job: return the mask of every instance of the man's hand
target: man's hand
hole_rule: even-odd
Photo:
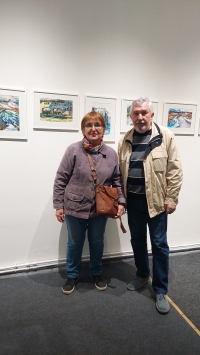
[[[176,210],[176,206],[175,205],[165,204],[164,206],[166,213],[167,214],[171,214]]]
[[[64,222],[65,218],[64,209],[57,209],[56,212],[56,216],[58,221],[62,223]]]

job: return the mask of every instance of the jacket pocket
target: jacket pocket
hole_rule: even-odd
[[[168,156],[166,151],[153,151],[153,149],[151,153],[152,155],[154,171],[157,172],[162,172],[166,171],[167,161]]]
[[[79,195],[72,192],[68,192],[66,198],[67,196],[66,201],[66,206],[69,210],[76,211],[80,211],[82,208],[83,201],[84,197],[83,195]]]

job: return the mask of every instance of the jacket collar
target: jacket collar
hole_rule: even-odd
[[[154,122],[152,122],[152,134],[150,138],[150,140],[148,144],[146,149],[144,158],[146,158],[148,156],[152,149],[162,144],[162,140],[163,136],[158,125]],[[125,134],[124,140],[129,143],[132,144],[134,131],[134,128],[133,128]]]
[[[150,141],[155,137],[160,134],[160,129],[158,125],[154,122],[152,122],[152,134],[150,138]],[[124,140],[127,141],[131,142],[132,143],[134,131],[134,127],[126,133],[124,137]]]
[[[148,144],[146,148],[145,154],[144,156],[144,160],[147,157],[152,150],[153,149],[161,145],[162,144],[162,140],[163,136],[160,130],[160,128],[154,121],[154,124],[152,126],[152,135]],[[154,131],[153,129],[154,127]]]

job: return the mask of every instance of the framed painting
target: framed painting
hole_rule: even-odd
[[[130,115],[130,111],[133,100],[126,99],[122,99],[121,113],[121,117],[120,132],[126,132],[132,128],[133,128],[132,119],[131,121]],[[154,110],[154,116],[153,121],[157,122],[158,106],[158,102],[154,101],[152,101],[153,106]]]
[[[33,128],[40,130],[79,130],[78,123],[78,95],[66,94],[62,94],[46,92],[34,91],[34,124]]]
[[[197,105],[195,104],[172,103],[171,103],[168,102],[164,103],[163,116],[163,125],[171,130],[176,134],[187,135],[194,135],[195,131],[195,121],[196,117]]]
[[[94,112],[99,112],[105,118],[106,124],[106,130],[104,134],[104,141],[109,142],[114,142],[115,140],[115,127],[116,107],[116,99],[114,98],[97,97],[93,96],[86,96],[86,110],[85,108],[86,113],[89,112],[96,111]]]
[[[8,139],[14,140],[18,139],[25,140],[27,139],[27,132],[26,109],[26,93],[24,90],[4,89],[0,89],[0,139]]]

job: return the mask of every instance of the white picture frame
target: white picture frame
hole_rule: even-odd
[[[133,125],[130,116],[130,106],[131,106],[134,99],[131,100],[129,99],[122,98],[121,107],[121,113],[120,128],[120,132],[123,133],[124,133],[133,128]],[[153,121],[156,122],[157,122],[158,109],[158,102],[156,101],[152,101],[152,102],[154,109],[154,114]]]
[[[26,106],[26,91],[24,90],[0,88],[0,139],[13,140],[27,140],[27,127]]]
[[[94,96],[87,95],[85,99],[85,113],[91,112],[94,111],[101,113],[104,117],[106,121],[106,131],[105,131],[103,140],[106,142],[115,142],[115,128],[116,108],[116,98],[108,98],[104,97]]]
[[[196,118],[197,106],[196,104],[176,103],[170,102],[166,102],[164,103],[163,112],[163,126],[164,126],[171,130],[174,134],[181,135],[194,135],[195,131],[195,122]]]
[[[51,92],[34,90],[33,94],[34,96],[34,119],[33,128],[36,130],[48,130],[71,131],[71,130],[78,131],[79,129],[79,97],[77,94],[55,93]]]

